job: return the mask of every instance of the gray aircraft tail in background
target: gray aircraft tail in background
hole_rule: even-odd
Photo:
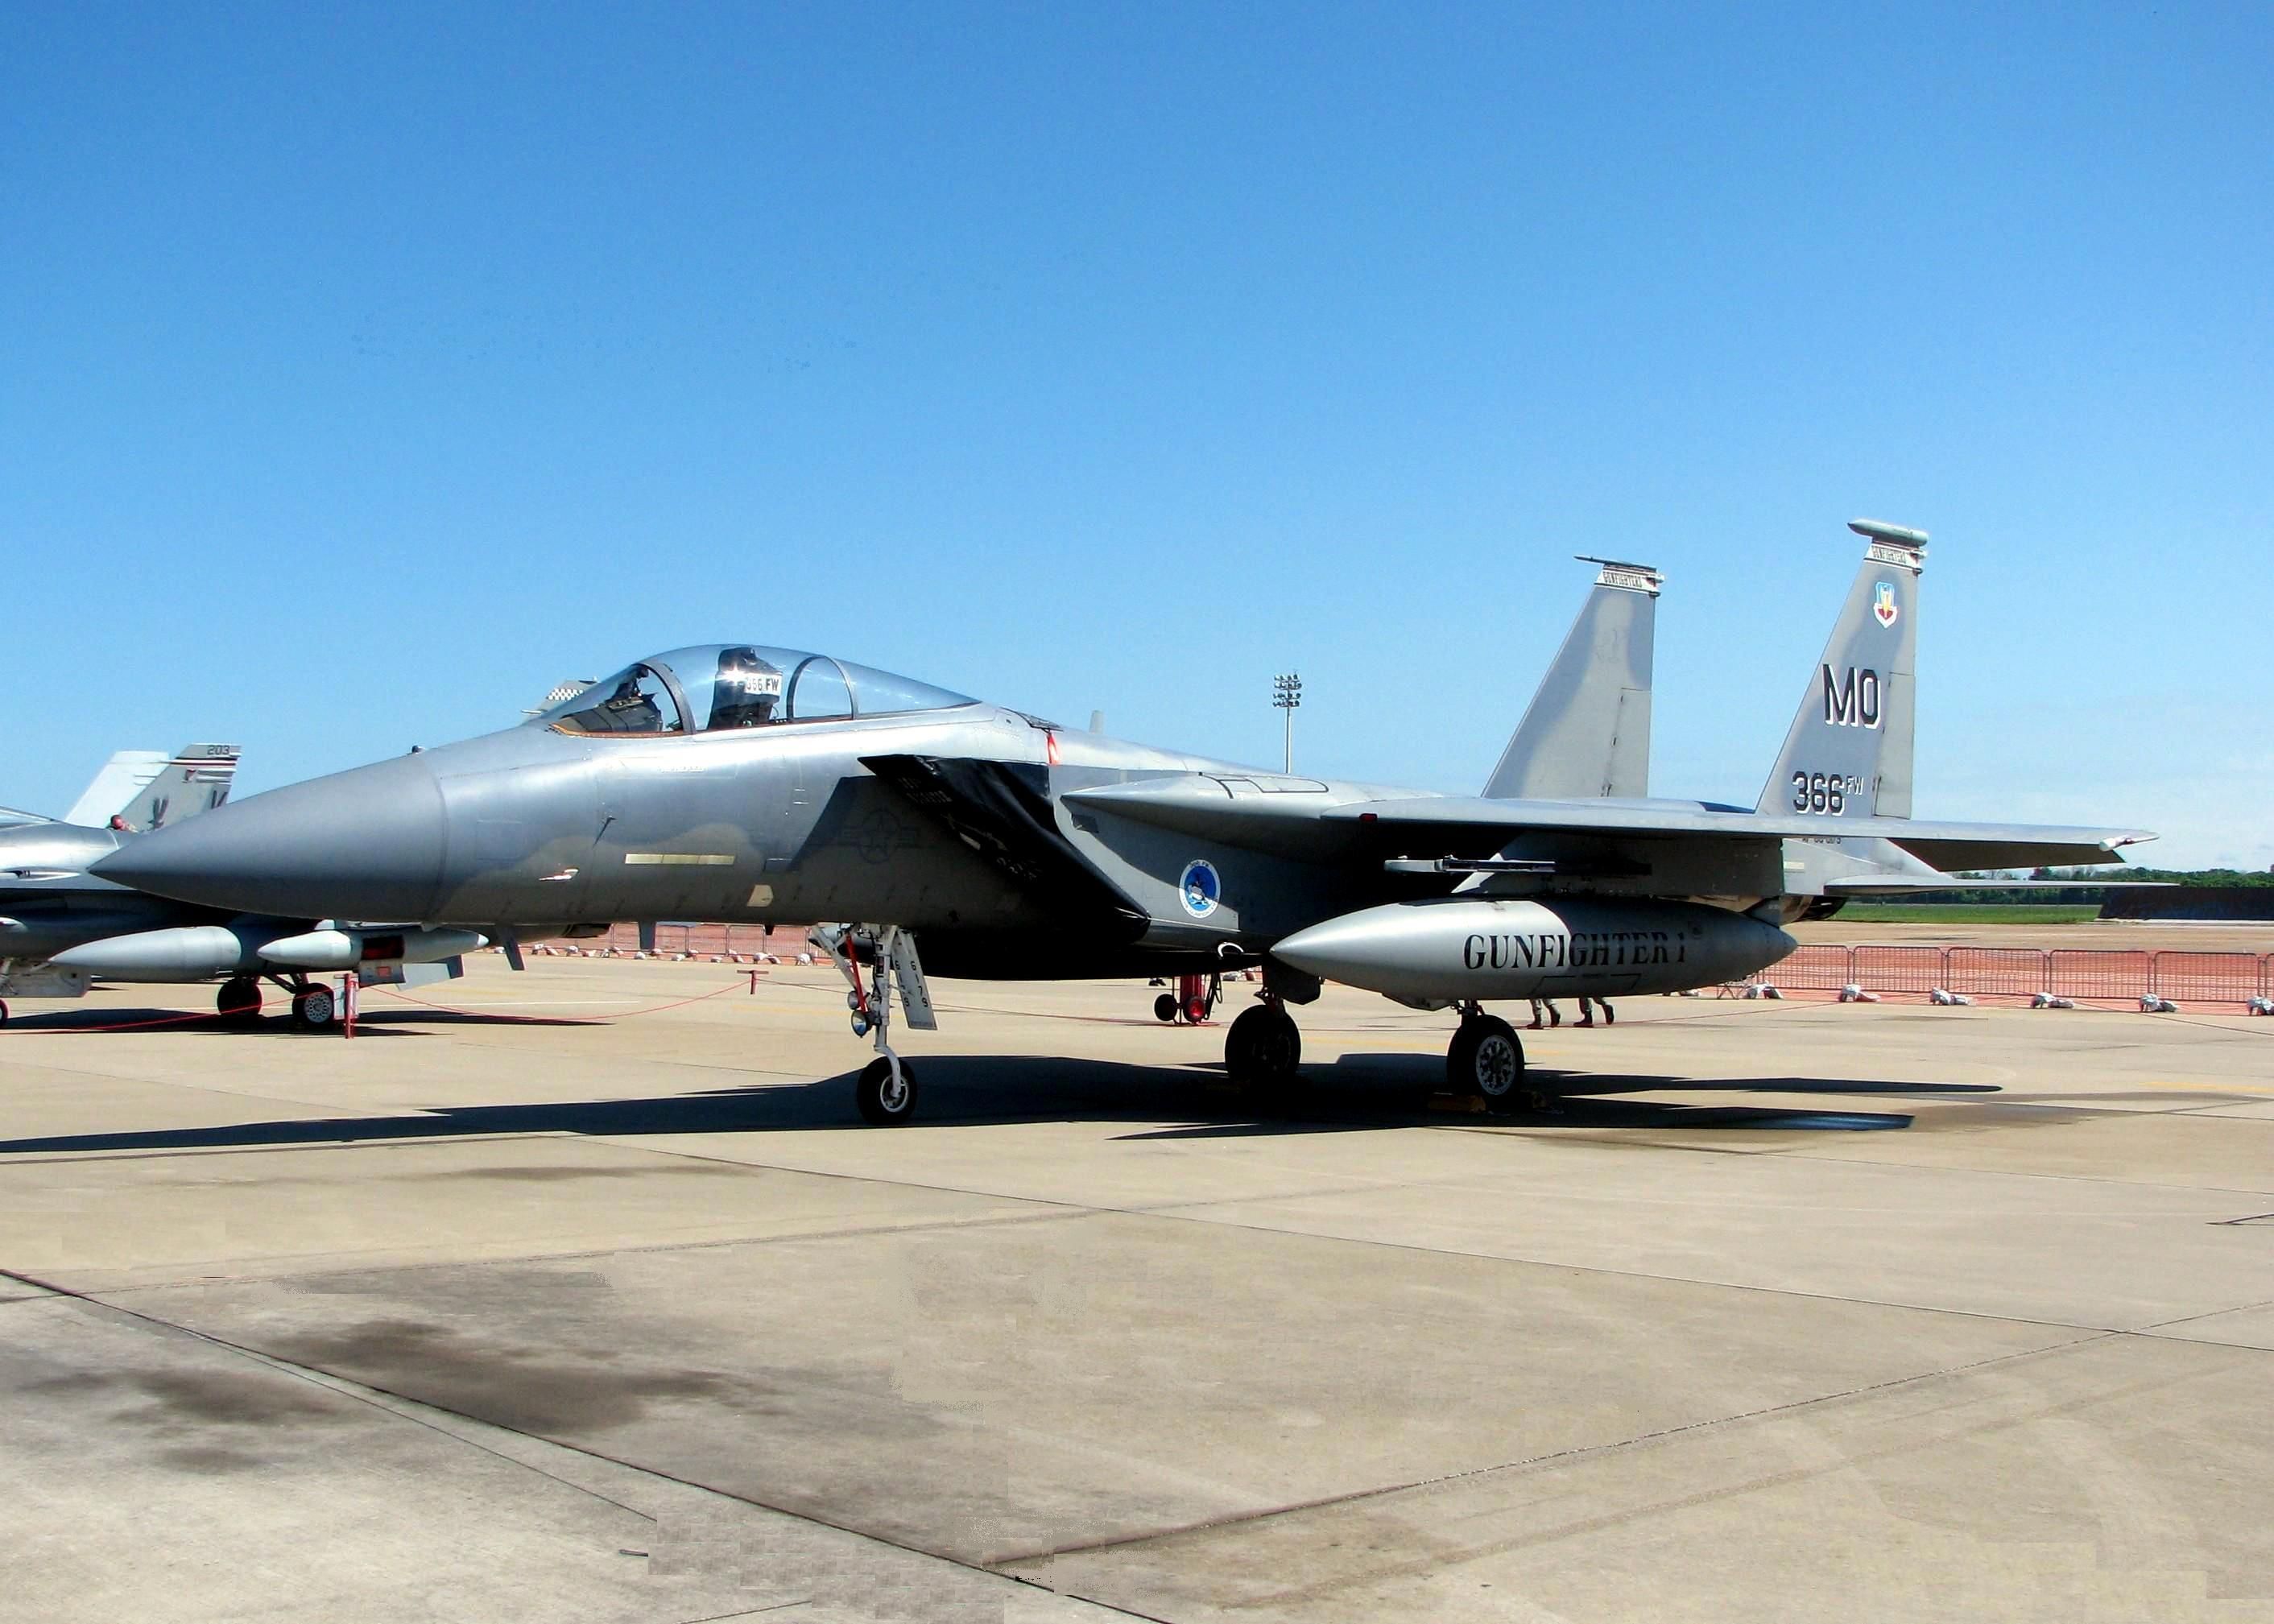
[[[61,821],[84,827],[107,826],[114,816],[135,831],[151,829],[218,807],[228,799],[240,758],[241,748],[233,744],[192,743],[171,754],[142,750],[121,750],[113,754]]]
[[[1655,611],[1664,576],[1653,567],[1583,556],[1581,561],[1601,565],[1593,590],[1481,793],[1490,799],[1639,798],[1647,796]]]
[[[310,930],[312,921],[266,918],[170,901],[90,874],[88,868],[153,829],[175,827],[225,802],[241,756],[236,745],[200,743],[173,752],[116,752],[64,820],[26,816],[0,831],[0,1023],[8,1019],[8,998],[77,998],[96,980],[178,982],[229,977],[216,1003],[223,1015],[258,1014],[262,975],[290,987],[303,1026],[322,1026],[333,1017],[330,994],[310,981],[309,969],[360,968],[367,980],[414,980],[428,967],[411,959],[441,959],[448,949],[482,937],[410,931]],[[433,974],[456,974],[446,963]]]

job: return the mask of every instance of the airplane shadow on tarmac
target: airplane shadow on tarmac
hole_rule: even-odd
[[[1537,1067],[1533,1075],[1567,1095],[1556,1110],[1502,1116],[1452,1114],[1432,1108],[1431,1089],[1444,1072],[1440,1055],[1361,1056],[1304,1067],[1301,1094],[1269,1108],[1228,1086],[1216,1064],[1168,1067],[1047,1056],[915,1056],[922,1102],[918,1119],[900,1130],[1049,1121],[1126,1121],[1139,1128],[1128,1139],[1260,1136],[1433,1125],[1606,1130],[1781,1130],[1846,1132],[1909,1128],[1909,1114],[1691,1104],[1623,1097],[1641,1092],[1950,1097],[1999,1093],[1993,1086],[1779,1077],[1713,1079],[1557,1072]],[[842,1129],[857,1125],[850,1071],[812,1082],[758,1085],[651,1097],[446,1107],[410,1114],[273,1121],[0,1141],[0,1155],[236,1148],[440,1138],[559,1134],[633,1136]]]
[[[338,1038],[336,1026],[309,1033],[290,1028],[282,1004],[273,999],[266,1004],[260,1021],[251,1025],[236,1025],[213,1011],[185,1012],[167,1009],[56,1009],[28,1015],[11,1013],[0,1033],[91,1033],[140,1029],[230,1036],[260,1034]],[[511,1024],[518,1026],[563,1026],[597,1024],[591,1018],[527,1016],[495,1017],[474,1011],[422,1011],[415,1016],[397,1009],[360,1014],[358,1022],[358,1038],[418,1036],[418,1032],[395,1027],[390,1022],[414,1019],[421,1026]]]

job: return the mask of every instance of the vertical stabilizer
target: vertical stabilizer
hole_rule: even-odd
[[[114,812],[131,803],[163,771],[173,757],[164,751],[129,749],[114,752],[64,816],[63,822],[89,827],[103,825]]]
[[[187,746],[163,761],[156,771],[116,813],[131,830],[146,831],[181,821],[222,804],[228,799],[241,754],[238,745],[200,742]],[[71,821],[100,824],[108,823],[113,812],[104,809],[90,818],[79,818],[76,808]]]
[[[1655,606],[1665,577],[1653,567],[1582,557],[1601,566],[1593,590],[1482,793],[1489,798],[1637,798],[1647,795]]]
[[[1864,560],[1818,666],[1811,673],[1792,726],[1759,801],[1760,811],[1823,815],[1829,825],[1842,817],[1909,817],[1912,808],[1917,588],[1928,540],[1925,532],[1858,519],[1849,527],[1868,539]]]

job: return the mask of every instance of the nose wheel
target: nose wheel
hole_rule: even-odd
[[[890,1047],[889,1032],[896,996],[911,1028],[933,1031],[937,1026],[928,987],[911,936],[896,927],[820,925],[809,933],[809,941],[828,954],[848,982],[847,1004],[855,1036],[870,1038],[877,1056],[860,1072],[855,1086],[855,1104],[862,1119],[873,1126],[895,1126],[913,1119],[918,1091],[914,1069]],[[861,971],[864,965],[873,972],[864,987]]]
[[[916,1079],[912,1067],[889,1053],[870,1062],[862,1071],[855,1084],[855,1104],[864,1121],[874,1126],[892,1126],[907,1123],[915,1115],[917,1095]]]

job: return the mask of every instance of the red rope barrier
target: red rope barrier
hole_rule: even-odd
[[[606,1025],[617,1020],[644,1016],[699,1003],[738,989],[739,981],[697,996],[607,1016],[585,1017],[507,1014],[491,1011],[456,1008],[414,998],[392,988],[382,987],[365,989],[380,992],[420,1008],[477,1019],[523,1023]]]

